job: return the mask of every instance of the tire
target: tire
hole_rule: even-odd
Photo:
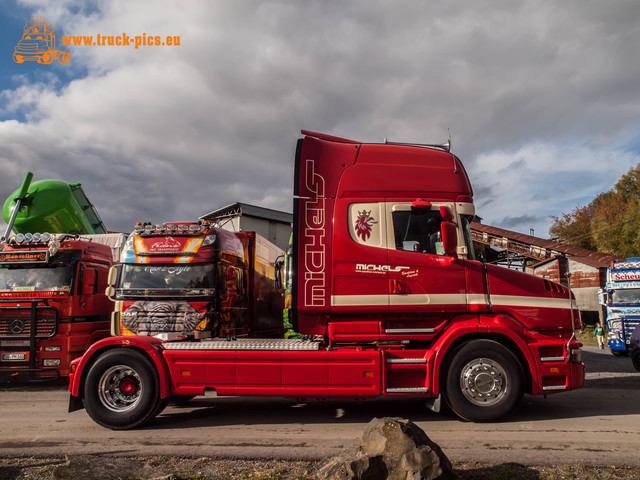
[[[487,340],[474,340],[462,345],[455,350],[446,375],[446,400],[452,411],[462,419],[475,422],[488,422],[497,420],[513,411],[524,397],[524,376],[521,365],[513,353],[498,342]]]
[[[640,371],[640,350],[636,350],[632,355],[632,358],[631,358],[634,368],[638,371]]]
[[[89,369],[84,386],[84,404],[88,414],[95,422],[105,427],[115,430],[131,429],[140,426],[158,414],[166,404],[159,394],[159,382],[154,368],[150,361],[141,353],[134,350],[120,348],[108,351],[101,355]]]
[[[70,60],[70,54],[67,52],[65,52],[59,51],[57,57],[59,64],[68,64]]]
[[[39,58],[38,58],[37,62],[41,64],[49,64],[51,63],[53,59],[53,55],[50,53],[48,52],[44,54]]]

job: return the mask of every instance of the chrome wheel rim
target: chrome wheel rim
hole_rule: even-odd
[[[460,376],[460,388],[465,398],[473,404],[481,406],[486,406],[496,404],[506,396],[508,386],[506,373],[499,363],[489,358],[478,358],[469,362],[462,368]]]
[[[136,371],[125,365],[117,365],[111,367],[103,373],[100,379],[98,387],[98,393],[100,401],[107,409],[113,412],[120,413],[128,411],[134,408],[140,400],[142,385],[140,378]]]

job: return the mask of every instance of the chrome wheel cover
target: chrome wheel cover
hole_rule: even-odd
[[[136,371],[125,365],[117,365],[109,368],[101,375],[98,386],[98,393],[99,399],[102,405],[112,412],[121,413],[125,412],[134,408],[140,400],[142,389],[142,384],[139,376]],[[131,393],[122,391],[123,382],[130,387],[134,387]]]
[[[505,397],[508,388],[506,372],[499,363],[494,360],[487,358],[477,358],[467,363],[462,369],[460,375],[460,388],[465,398],[472,403],[479,406],[487,406],[495,404],[499,402]]]

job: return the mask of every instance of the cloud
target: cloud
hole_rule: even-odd
[[[640,154],[614,150],[606,152],[583,146],[535,143],[517,149],[494,151],[481,154],[469,170],[469,177],[479,179],[480,188],[474,189],[477,212],[483,219],[483,223],[527,233],[529,228],[534,228],[537,236],[546,237],[552,217],[589,203],[599,194],[611,189],[618,179],[632,167],[640,162]]]
[[[24,0],[20,3],[55,23],[65,35],[180,35],[180,47],[70,47],[71,65],[48,69],[49,79],[21,76],[21,67],[8,61],[1,67],[17,77],[0,95],[3,118],[15,117],[0,123],[0,199],[17,189],[26,170],[34,171],[36,179],[55,178],[81,183],[110,229],[129,230],[135,221],[188,220],[236,200],[291,211],[294,144],[301,127],[365,141],[391,140],[439,143],[452,134],[454,150],[464,161],[475,187],[478,212],[488,223],[526,216],[544,219],[568,210],[610,187],[639,157],[630,145],[637,134],[640,109],[640,65],[633,61],[640,34],[636,21],[639,7],[635,0],[617,2],[615,9],[597,2],[504,1],[452,2],[435,6],[431,2],[337,1],[185,2],[100,2]],[[535,226],[537,234],[547,233],[542,219]]]

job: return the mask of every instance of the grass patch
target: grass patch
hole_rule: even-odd
[[[582,330],[576,332],[578,340],[586,346],[597,346],[597,340],[594,334],[594,330],[595,326],[591,325],[584,325]]]

